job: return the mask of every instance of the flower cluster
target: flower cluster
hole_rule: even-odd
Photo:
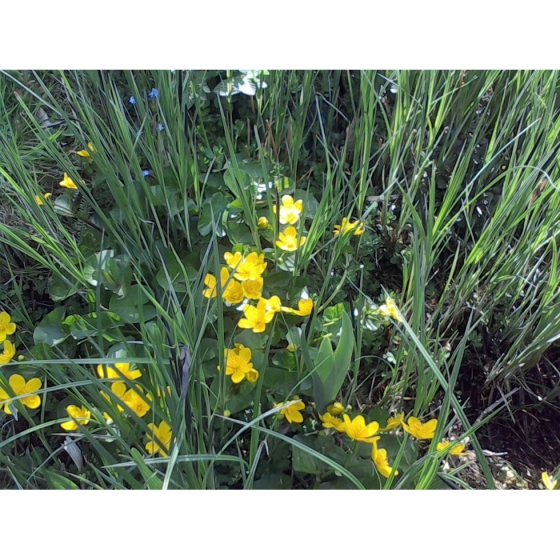
[[[302,236],[298,238],[298,231],[293,225],[298,222],[303,211],[303,203],[301,199],[294,202],[293,197],[289,195],[284,195],[281,199],[282,203],[279,210],[279,223],[283,225],[290,225],[280,232],[275,245],[282,250],[288,252],[294,252],[305,243],[306,237]],[[272,207],[275,214],[278,212],[276,205]]]

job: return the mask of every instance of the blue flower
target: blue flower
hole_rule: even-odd
[[[159,90],[155,88],[152,88],[152,89],[148,95],[148,97],[152,99],[157,98],[159,94]]]
[[[161,131],[165,130],[165,125],[161,124],[158,124],[157,130],[160,132],[163,132]]]
[[[150,176],[151,173],[150,170],[142,170],[142,175],[143,177],[147,177]]]
[[[130,96],[129,100],[128,100],[131,105],[135,105],[136,103],[136,98],[134,96]]]

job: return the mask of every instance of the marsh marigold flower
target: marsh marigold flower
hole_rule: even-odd
[[[290,226],[283,231],[279,233],[279,239],[276,241],[276,245],[281,249],[285,251],[290,252],[296,251],[299,247],[303,245],[306,239],[304,236],[300,237],[298,242],[296,227]]]
[[[344,421],[331,413],[328,412],[323,415],[318,415],[321,421],[324,428],[331,428],[343,433],[345,432],[345,426]]]
[[[281,307],[281,311],[293,314],[300,316],[307,316],[311,315],[313,308],[313,303],[311,299],[300,299],[298,303],[298,310],[288,307]]]
[[[280,417],[286,419],[290,423],[302,423],[304,419],[300,411],[305,409],[305,405],[302,401],[296,402],[290,401],[289,406],[281,410],[280,411]],[[284,406],[284,401],[275,405],[275,409]],[[295,399],[299,398],[296,395]]]
[[[251,362],[252,353],[250,348],[248,348],[241,344],[236,343],[234,349],[225,349],[226,369],[226,375],[230,375],[233,383],[237,384],[246,379],[251,382],[255,382],[258,378],[258,371],[253,368],[253,364]]]
[[[91,417],[91,413],[85,406],[79,407],[74,405],[70,405],[65,408],[68,414],[73,420],[68,421],[61,424],[61,428],[68,431],[76,430],[78,428],[78,424],[85,425],[89,423]]]
[[[393,299],[388,296],[385,304],[380,306],[378,309],[379,314],[385,317],[391,317],[397,321],[401,321],[401,318],[399,314],[398,310]]]
[[[51,196],[52,196],[52,193],[45,193],[41,195],[36,195],[35,198],[36,203],[40,206],[44,205],[44,201]]]
[[[394,469],[389,465],[387,453],[385,449],[377,447],[377,441],[374,441],[372,448],[372,459],[378,470],[380,474],[386,478],[390,477]],[[395,471],[395,476],[398,476],[399,470]]]
[[[23,405],[31,409],[39,408],[41,401],[40,395],[32,394],[41,388],[42,384],[41,380],[37,378],[33,378],[26,382],[24,377],[18,374],[13,374],[9,380],[9,384],[15,396],[29,395],[18,399]],[[4,406],[4,412],[7,414],[12,414],[11,405],[14,401],[9,400],[13,398],[0,386],[0,408],[3,401],[9,401]]]
[[[375,436],[379,430],[379,426],[378,422],[372,422],[366,425],[364,417],[360,414],[351,420],[347,413],[342,416],[344,417],[345,432],[351,439],[366,443],[372,443],[380,438]]]
[[[266,325],[273,320],[275,313],[272,311],[267,311],[267,303],[265,299],[260,299],[257,306],[247,305],[243,309],[245,317],[239,320],[239,328],[250,328],[256,333],[260,333],[266,331]]]
[[[387,422],[386,428],[379,430],[384,432],[386,431],[390,431],[396,429],[401,426],[404,420],[404,413],[399,413],[397,416],[389,418]]]
[[[303,201],[301,200],[294,201],[292,196],[288,195],[284,195],[281,199],[282,203],[280,209],[279,220],[280,224],[294,224],[298,221],[303,210]],[[273,205],[273,210],[275,214],[277,211],[276,205]]]
[[[7,312],[3,311],[4,312],[0,312],[0,343],[3,343],[8,335],[14,334],[16,330],[16,324],[11,321],[11,316]]]
[[[130,380],[134,380],[142,376],[142,375],[139,369],[131,370],[131,363],[117,363],[112,366],[101,364],[97,366],[97,372],[100,378],[105,378],[106,374],[108,379],[117,379],[126,378]]]
[[[230,304],[236,304],[241,302],[245,298],[241,283],[231,278],[227,267],[222,267],[220,273],[220,280],[222,291],[222,296],[225,301]],[[215,298],[217,294],[217,290],[216,286],[217,282],[216,278],[211,274],[207,274],[203,283],[209,287],[203,291],[204,297],[211,298]]]
[[[282,307],[280,298],[277,296],[272,296],[268,299],[263,298],[266,303],[266,310],[269,311],[276,313],[280,312]]]
[[[242,291],[245,297],[249,299],[257,300],[261,298],[263,286],[264,282],[262,278],[258,278],[254,280],[247,280],[241,283]]]
[[[337,236],[342,233],[343,234],[353,232],[353,235],[362,235],[365,231],[364,227],[364,223],[357,220],[351,223],[349,221],[347,218],[343,218],[341,225],[334,225],[334,235]]]
[[[442,440],[444,441],[438,443],[436,447],[438,451],[446,450],[450,455],[459,456],[465,456],[469,454],[464,451],[466,446],[462,443],[458,442],[451,442],[447,440]]]
[[[263,216],[258,219],[258,227],[262,229],[266,229],[270,227],[270,226],[269,222],[267,218]]]
[[[147,434],[148,439],[153,440],[146,443],[145,447],[149,454],[154,454],[157,452],[164,457],[168,456],[172,435],[171,427],[169,425],[166,421],[162,420],[159,425],[159,427],[152,423],[148,424],[149,431]]]
[[[243,258],[241,253],[237,252],[233,255],[227,251],[224,255],[226,262],[230,267],[234,269],[233,276],[238,280],[242,282],[248,280],[255,280],[260,278],[266,269],[267,265],[264,261],[264,254],[259,255],[255,252],[250,253],[247,257]]]
[[[59,183],[60,186],[71,189],[78,189],[77,185],[73,182],[73,180],[69,177],[67,173],[64,173],[64,180]]]
[[[3,350],[0,354],[0,367],[12,361],[16,353],[15,345],[9,340],[5,340],[3,344]]]
[[[94,146],[90,141],[87,145],[89,150],[81,150],[77,152],[76,152],[78,156],[85,158],[91,158],[91,153],[95,153],[97,151]]]
[[[421,440],[426,439],[431,439],[434,437],[437,426],[437,419],[433,419],[423,424],[418,418],[411,416],[408,420],[408,424],[404,422],[402,424],[406,432],[407,432],[417,439]]]
[[[543,484],[547,490],[554,490],[558,488],[558,481],[555,479],[549,476],[548,472],[543,472],[541,476]]]
[[[152,407],[147,401],[152,399],[150,395],[143,395],[143,390],[140,385],[136,385],[136,390],[132,388],[128,389],[125,383],[121,381],[111,384],[111,391],[133,411],[137,416],[142,417],[146,415]],[[117,406],[118,410],[122,412],[125,410],[118,403]]]
[[[328,406],[326,411],[334,416],[338,416],[342,414],[344,412],[345,408],[343,404],[339,402],[334,402],[333,404]]]

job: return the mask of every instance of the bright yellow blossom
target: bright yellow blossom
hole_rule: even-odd
[[[294,201],[292,196],[288,195],[284,195],[281,199],[282,203],[280,209],[279,220],[280,224],[294,224],[298,221],[303,210],[303,201],[301,200]],[[278,212],[275,204],[273,208],[274,213]]]
[[[385,317],[391,317],[397,321],[402,321],[400,315],[393,299],[388,296],[385,304],[380,306],[378,309],[379,314]]]
[[[396,416],[390,418],[387,420],[387,424],[385,428],[380,430],[381,432],[390,431],[396,429],[401,426],[404,420],[404,413],[401,413]]]
[[[148,429],[150,430],[147,434],[148,439],[153,440],[146,443],[145,447],[149,454],[153,454],[159,451],[159,454],[164,457],[168,456],[172,435],[171,427],[169,425],[166,421],[162,420],[159,425],[159,427],[152,423],[148,424]]]
[[[91,413],[85,406],[79,407],[74,405],[70,405],[65,408],[68,414],[73,420],[68,421],[61,424],[61,428],[68,431],[76,430],[78,428],[78,424],[85,425],[89,423],[91,417]]]
[[[253,364],[250,362],[252,355],[251,349],[244,346],[244,345],[236,343],[234,349],[225,349],[226,369],[226,375],[231,375],[232,382],[237,384],[245,379],[255,383],[258,378],[258,371],[253,368]]]
[[[73,182],[73,180],[69,177],[67,173],[64,173],[64,180],[58,184],[63,187],[65,187],[71,189],[78,189],[77,185]]]
[[[351,420],[347,414],[342,415],[344,419],[345,432],[352,440],[368,443],[372,443],[380,437],[374,437],[379,430],[379,426],[378,422],[372,422],[366,425],[364,417],[360,415]]]
[[[431,439],[434,437],[437,426],[437,419],[433,419],[423,424],[418,418],[411,416],[408,420],[408,425],[404,421],[402,424],[405,430],[410,434],[417,439],[421,440],[426,439]]]
[[[266,305],[266,310],[269,311],[276,313],[280,312],[280,311],[282,307],[280,298],[277,296],[272,296],[268,299],[265,299]]]
[[[302,423],[304,419],[300,411],[305,409],[305,404],[300,401],[298,402],[290,401],[289,406],[288,406],[280,411],[280,417],[286,419],[290,423]],[[282,402],[274,406],[277,408],[282,406],[285,404]],[[295,399],[299,398],[296,395]]]
[[[5,340],[3,344],[3,351],[0,355],[0,367],[12,361],[12,360],[16,353],[15,345],[9,340]]]
[[[261,277],[254,280],[247,280],[241,283],[243,293],[246,298],[257,300],[261,298],[264,281]]]
[[[267,304],[266,300],[261,298],[256,306],[250,305],[246,305],[243,310],[245,317],[239,320],[239,328],[251,328],[256,333],[260,333],[266,331],[266,324],[273,320],[275,313],[272,311],[266,311]]]
[[[235,269],[233,274],[236,279],[240,281],[253,280],[260,278],[268,265],[264,261],[264,253],[259,256],[256,252],[252,252],[246,257],[242,259],[239,258],[240,252],[233,255],[227,252],[224,256],[228,265]]]
[[[353,235],[362,235],[365,231],[364,227],[364,223],[357,220],[351,223],[349,221],[347,218],[343,218],[341,225],[334,225],[334,235],[337,236],[341,233],[344,234],[348,233],[353,232]]]
[[[266,229],[270,226],[269,222],[267,218],[263,216],[258,219],[258,227],[262,229]]]
[[[36,203],[41,206],[44,205],[44,201],[51,196],[52,196],[52,193],[45,193],[42,195],[36,195],[35,198]]]
[[[393,468],[389,464],[386,449],[380,448],[377,447],[377,441],[374,441],[372,448],[372,459],[378,470],[383,477],[389,478],[393,472]],[[398,476],[399,470],[395,471],[395,476]]]
[[[318,415],[321,421],[324,428],[331,428],[336,430],[344,434],[346,428],[343,420],[329,412],[328,412],[323,415]]]
[[[343,404],[339,402],[334,402],[333,404],[328,406],[327,408],[327,412],[335,416],[339,416],[340,415],[344,412],[345,408]]]
[[[101,364],[97,366],[97,372],[100,378],[105,378],[106,373],[108,379],[118,379],[125,378],[131,380],[135,380],[142,376],[142,375],[139,369],[131,370],[131,363],[117,363],[112,366]]]
[[[547,490],[554,490],[558,488],[559,487],[558,482],[557,480],[549,476],[547,472],[543,472],[541,476],[542,477],[542,481],[544,485]]]
[[[438,443],[436,447],[438,451],[446,450],[450,455],[461,456],[465,456],[469,454],[464,451],[466,446],[462,443],[456,442],[451,442],[447,440],[442,440],[444,441]]]
[[[281,307],[281,311],[301,316],[307,316],[311,315],[313,308],[313,301],[310,299],[300,299],[298,303],[298,310],[288,307]]]
[[[143,390],[140,385],[136,385],[137,390],[133,389],[128,389],[125,383],[121,381],[111,384],[111,391],[133,411],[137,416],[142,417],[146,415],[152,407],[147,401],[152,399],[150,395],[143,396]],[[117,408],[121,413],[125,410],[117,403]]]
[[[3,311],[4,312],[0,312],[0,343],[3,343],[6,339],[7,335],[13,335],[16,330],[16,324],[11,322],[11,316],[7,312]]]
[[[285,251],[291,252],[295,251],[305,243],[306,237],[302,236],[298,242],[296,227],[290,226],[283,231],[285,232],[280,232],[278,241],[276,241],[276,245],[281,249]]]
[[[77,152],[76,152],[78,156],[85,158],[91,158],[91,153],[95,153],[97,151],[94,146],[90,141],[88,144],[89,151],[87,150],[81,150]]]
[[[18,374],[12,374],[9,380],[9,384],[15,396],[29,395],[18,399],[14,397],[14,400],[18,400],[25,406],[31,409],[39,408],[41,401],[40,395],[33,394],[41,388],[42,384],[41,380],[37,378],[33,378],[26,382],[24,377]],[[12,414],[11,404],[13,403],[12,398],[4,389],[0,387],[0,408],[4,401],[11,401],[4,404],[4,412],[7,414]]]
[[[241,283],[231,278],[227,267],[222,267],[220,273],[220,280],[223,299],[230,304],[238,304],[245,298]],[[203,291],[204,297],[211,298],[216,297],[217,293],[216,285],[217,283],[216,277],[208,273],[205,278],[204,283],[208,288]]]

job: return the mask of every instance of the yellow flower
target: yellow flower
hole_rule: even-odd
[[[241,344],[235,344],[235,349],[225,349],[226,369],[226,375],[231,375],[232,382],[238,384],[245,379],[255,383],[258,378],[258,371],[253,368],[253,364],[250,362],[252,355],[251,349]]]
[[[261,298],[256,307],[252,305],[246,305],[244,308],[244,312],[245,318],[242,318],[239,322],[239,328],[251,328],[256,333],[264,332],[266,329],[266,324],[273,320],[275,313],[272,311],[266,311],[267,304],[266,300]]]
[[[40,395],[32,394],[41,388],[42,384],[41,380],[37,378],[33,378],[26,382],[23,376],[14,373],[9,380],[9,384],[15,396],[28,395],[28,396],[13,400],[20,400],[21,403],[31,409],[39,408],[41,401]],[[2,405],[3,401],[9,401],[12,399],[6,391],[0,387],[0,408]],[[12,414],[11,402],[7,402],[4,406],[4,412],[7,414]]]
[[[78,189],[77,185],[73,182],[73,180],[69,177],[67,173],[64,173],[64,180],[58,184],[63,187],[65,187],[71,189]]]
[[[224,256],[228,265],[235,269],[233,274],[236,279],[240,281],[253,280],[259,279],[266,269],[267,265],[264,261],[264,253],[259,256],[256,252],[252,252],[246,257],[240,260],[240,252],[232,256],[228,252]]]
[[[297,235],[297,231],[295,227],[291,226],[284,230],[284,232],[279,232],[279,240],[275,242],[279,248],[285,251],[292,252],[297,250],[300,246],[304,244],[306,237],[302,236],[298,243]]]
[[[85,406],[79,407],[74,405],[70,405],[66,407],[68,415],[74,419],[61,424],[61,428],[68,431],[76,430],[78,428],[78,424],[84,425],[88,424],[91,417],[91,413]]]
[[[91,158],[91,153],[95,153],[97,151],[91,142],[88,143],[89,153],[87,150],[83,150],[76,152],[80,157],[89,158]]]
[[[338,416],[344,412],[345,408],[343,404],[339,402],[336,402],[331,405],[327,407],[327,412],[334,416]]]
[[[462,443],[456,442],[449,442],[448,440],[444,440],[438,443],[436,447],[438,451],[446,450],[450,455],[461,456],[465,456],[469,454],[464,451],[466,446]]]
[[[42,195],[36,195],[35,198],[36,203],[41,206],[44,205],[44,200],[45,200],[51,196],[52,196],[52,193],[45,193]]]
[[[437,419],[433,419],[423,424],[418,418],[411,416],[408,420],[408,425],[404,421],[402,424],[405,430],[414,437],[419,440],[426,439],[433,439],[437,425]]]
[[[360,415],[351,420],[347,413],[342,416],[344,417],[345,432],[352,440],[368,443],[373,443],[373,441],[377,441],[380,437],[374,437],[379,430],[379,424],[375,421],[366,425],[364,417]]]
[[[243,293],[245,297],[256,300],[260,299],[262,295],[263,284],[264,282],[262,277],[252,280],[247,280],[241,283]]]
[[[351,224],[347,218],[343,218],[341,225],[334,225],[334,235],[337,236],[341,233],[345,234],[353,231],[353,235],[362,235],[365,231],[364,227],[364,223],[357,220],[352,223]]]
[[[15,333],[16,329],[16,324],[11,322],[11,316],[7,312],[3,311],[4,312],[0,312],[0,343],[3,343],[6,339],[7,335],[11,335]]]
[[[298,402],[290,401],[289,406],[288,406],[280,411],[280,417],[286,419],[290,423],[302,423],[304,419],[300,411],[305,409],[305,404],[300,401]],[[285,404],[282,402],[274,406],[277,408],[282,406]],[[295,399],[299,399],[296,395]]]
[[[268,299],[263,299],[266,303],[266,309],[267,311],[271,311],[275,313],[280,312],[280,311],[282,307],[280,298],[277,296],[273,296]]]
[[[378,308],[378,313],[385,317],[391,317],[398,321],[401,321],[401,318],[397,308],[393,299],[387,296],[386,303]]]
[[[150,394],[145,397],[142,396],[143,390],[140,385],[136,385],[137,391],[131,388],[127,390],[127,386],[124,382],[121,381],[111,384],[111,391],[133,411],[137,416],[142,417],[148,413],[152,406],[146,400],[152,400]],[[123,407],[117,403],[117,407],[120,412],[124,411]]]
[[[303,210],[303,201],[301,200],[294,202],[293,197],[289,195],[285,195],[281,197],[282,204],[280,210],[279,220],[280,224],[294,224],[298,221]],[[276,205],[273,205],[273,210],[275,214],[277,211]]]
[[[300,299],[298,303],[298,310],[288,307],[281,307],[281,311],[301,316],[307,316],[311,315],[313,308],[313,301],[310,299]]]
[[[150,430],[147,434],[148,439],[153,440],[146,443],[145,447],[149,454],[153,454],[159,451],[159,454],[164,457],[168,456],[172,436],[171,427],[163,420],[159,423],[159,427],[152,423],[148,424],[148,429]]]
[[[97,372],[100,378],[105,378],[105,373],[107,373],[107,379],[115,379],[126,378],[130,380],[134,380],[142,376],[141,372],[137,369],[131,370],[131,363],[117,363],[113,365],[115,367],[101,364],[97,366]]]
[[[262,229],[266,229],[270,227],[270,225],[268,219],[265,217],[260,217],[258,220],[258,227]]]
[[[227,267],[222,267],[220,273],[220,280],[223,299],[230,304],[236,304],[241,302],[245,298],[241,283],[238,282],[231,278]],[[205,276],[204,284],[209,287],[203,293],[204,297],[211,298],[216,297],[217,293],[216,285],[217,281],[214,275],[208,274]]]
[[[3,344],[3,351],[0,355],[0,367],[12,361],[12,360],[16,353],[15,346],[13,343],[6,339]]]
[[[288,352],[294,353],[297,349],[297,346],[293,343],[289,343],[291,344],[288,344],[287,348],[286,348]]]
[[[334,415],[330,412],[328,412],[323,415],[318,415],[321,421],[324,428],[332,428],[344,434],[346,428],[343,420]]]
[[[388,419],[387,424],[385,428],[380,430],[381,432],[390,431],[396,429],[401,426],[404,420],[404,413],[401,413],[396,416]]]
[[[547,472],[543,472],[541,476],[542,477],[542,481],[544,485],[547,490],[553,490],[557,488],[558,486],[558,481],[553,478],[549,476]]]
[[[381,475],[388,479],[391,475],[393,470],[389,465],[387,454],[387,451],[384,449],[378,449],[377,445],[377,441],[374,441],[372,448],[372,459]],[[395,470],[395,476],[398,476],[399,472]]]

